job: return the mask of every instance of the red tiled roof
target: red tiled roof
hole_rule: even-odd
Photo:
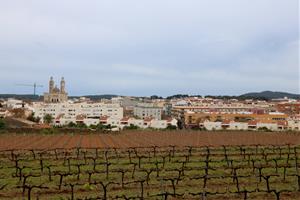
[[[230,120],[223,120],[222,123],[222,125],[229,125],[230,124]]]
[[[288,124],[288,122],[286,121],[279,121],[278,120],[277,125],[282,126],[287,126]]]
[[[106,120],[110,117],[108,116],[101,116],[99,120],[102,121],[108,121]]]
[[[64,115],[65,114],[60,114],[54,119],[56,120],[60,120]]]
[[[87,117],[85,115],[81,114],[76,116],[76,121],[82,121]]]
[[[167,120],[168,124],[170,121],[171,123],[173,119],[172,118],[168,118]]]
[[[144,122],[150,122],[154,119],[150,117],[146,118],[145,117]]]
[[[119,121],[124,122],[129,122],[127,121],[131,118],[129,117],[124,117]]]
[[[249,121],[248,124],[250,126],[256,126],[257,125],[257,121]]]

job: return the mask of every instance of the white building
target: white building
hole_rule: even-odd
[[[80,103],[75,103],[66,102],[62,103],[33,103],[34,112],[36,117],[40,117],[43,123],[43,117],[48,114],[52,116],[56,121],[60,121],[59,123],[67,124],[69,122],[76,122],[76,117],[81,116],[85,116],[81,118],[94,119],[98,119],[102,116],[109,116],[114,118],[119,119],[123,118],[123,108],[118,104],[91,103],[84,102]]]
[[[276,123],[264,122],[258,122],[257,125],[257,129],[262,128],[266,128],[270,130],[274,131],[278,130],[278,125]]]
[[[230,122],[229,127],[228,129],[233,130],[247,130],[248,128],[248,123],[244,122],[236,122],[232,121],[234,122]]]
[[[139,103],[138,105],[134,107],[134,116],[136,116],[142,119],[148,118],[152,118],[160,120],[162,115],[162,108],[160,107],[154,106],[153,104],[149,103]]]
[[[222,130],[222,122],[217,122],[205,121],[203,124],[204,127],[208,130]]]
[[[288,129],[290,130],[299,131],[300,129],[300,121],[296,120],[288,120]]]
[[[232,121],[228,122],[212,122],[207,120],[202,123],[199,124],[199,127],[201,127],[205,128],[210,131],[213,130],[258,130],[263,128],[267,128],[268,130],[275,131],[290,130],[299,131],[300,129],[300,122],[293,120],[285,121],[281,121],[276,123],[259,121],[239,122]]]
[[[0,109],[0,118],[5,118],[8,114],[8,110],[1,108]]]
[[[8,98],[6,102],[6,107],[10,109],[14,109],[23,108],[25,104],[24,103],[22,100],[18,100],[13,98]]]

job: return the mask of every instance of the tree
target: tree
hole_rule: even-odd
[[[77,123],[76,126],[78,128],[83,128],[81,129],[87,128],[87,125],[84,123]]]
[[[40,121],[40,117],[36,117],[35,118],[34,113],[35,112],[31,113],[32,114],[28,116],[27,119],[27,120],[38,123]]]
[[[153,95],[149,97],[151,98],[149,99],[162,99],[162,97],[161,96]]]
[[[4,121],[1,119],[0,120],[0,130],[5,129],[6,125]]]
[[[76,124],[73,122],[69,122],[67,126],[70,128],[72,128],[76,127]]]
[[[184,124],[182,120],[177,120],[177,126],[179,129],[183,129],[184,128]]]
[[[177,128],[177,126],[169,124],[168,124],[166,129],[171,130],[176,130]]]
[[[53,120],[53,119],[52,115],[48,114],[47,114],[43,117],[44,123],[50,124]]]
[[[97,130],[103,130],[107,127],[106,126],[100,123],[98,123],[96,127]]]
[[[266,127],[259,127],[258,130],[261,131],[267,131],[265,132],[272,131]]]
[[[135,130],[139,128],[138,126],[131,124],[129,125],[131,126],[126,126],[125,125],[124,130]]]

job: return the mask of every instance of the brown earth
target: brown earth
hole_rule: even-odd
[[[161,147],[173,145],[178,147],[191,146],[197,146],[248,145],[288,145],[286,144],[296,145],[300,145],[300,133],[286,132],[244,132],[246,131],[227,132],[179,131],[132,131],[130,132],[122,132],[118,134],[57,134],[53,135],[31,134],[26,134],[22,135],[18,134],[6,134],[0,135],[0,150],[23,149],[54,149],[59,148],[68,149],[80,147],[83,148],[120,148],[143,147],[159,146]]]

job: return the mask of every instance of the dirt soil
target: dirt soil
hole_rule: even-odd
[[[0,135],[0,150],[20,149],[52,149],[61,148],[68,149],[80,147],[85,148],[120,148],[143,147],[159,146],[160,147],[168,146],[172,145],[180,147],[189,146],[206,146],[239,145],[288,145],[286,144],[296,145],[300,145],[300,133],[274,132],[247,132],[243,131],[239,132],[220,132],[186,131],[134,131],[130,132],[122,132],[118,134],[58,134],[52,135],[30,134],[6,134]]]

